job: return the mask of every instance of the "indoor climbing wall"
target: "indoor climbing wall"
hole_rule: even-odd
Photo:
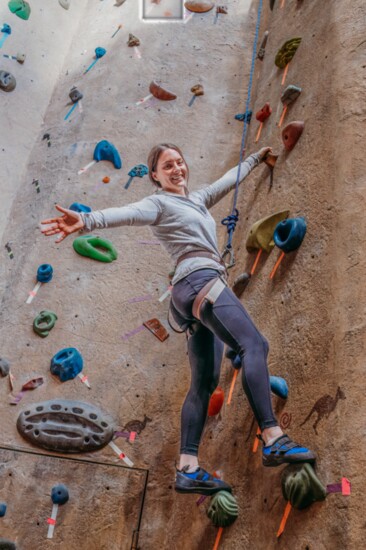
[[[336,3],[302,0],[229,1],[223,10],[209,1],[199,14],[184,7],[176,17],[173,1],[119,0],[29,0],[30,11],[14,2],[1,6],[0,69],[16,77],[15,89],[0,89],[2,120],[1,209],[2,259],[0,269],[1,306],[0,391],[2,425],[0,447],[0,537],[14,543],[19,550],[56,549],[237,549],[247,548],[352,549],[363,540],[361,473],[364,469],[362,368],[365,337],[363,276],[365,263],[363,256],[365,189],[363,164],[365,11],[362,1]],[[255,444],[256,424],[231,362],[224,358],[220,383],[225,395],[221,413],[208,418],[200,457],[203,467],[220,473],[231,485],[240,511],[235,523],[221,531],[206,516],[211,500],[174,493],[175,462],[179,451],[180,409],[190,382],[185,337],[174,333],[167,323],[170,260],[146,226],[95,231],[93,235],[109,241],[106,263],[81,255],[85,241],[73,246],[74,235],[59,244],[40,234],[39,221],[57,215],[53,204],[95,209],[135,202],[154,191],[143,169],[151,146],[167,140],[183,149],[190,171],[190,189],[197,189],[215,180],[238,162],[244,132],[246,155],[268,144],[274,154],[240,186],[237,204],[240,216],[231,242],[236,264],[229,271],[229,280],[270,344],[269,364],[275,409],[284,432],[318,452],[317,469],[299,472],[311,487],[300,504],[291,497],[291,486],[281,481],[282,468],[263,468]],[[213,209],[222,248],[229,237],[220,221],[232,211],[231,196]],[[68,488],[69,498],[64,504],[51,497],[51,490],[61,484]],[[159,320],[161,340],[154,335],[155,319]]]

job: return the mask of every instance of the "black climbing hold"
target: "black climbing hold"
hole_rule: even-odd
[[[233,285],[232,289],[235,295],[239,298],[242,294],[248,285],[251,278],[251,274],[249,273],[244,272],[235,279]]]
[[[91,404],[69,400],[58,399],[32,404],[18,416],[17,427],[20,434],[34,445],[53,451],[64,452],[88,452],[102,448],[110,442],[115,430],[114,423],[110,416]]]
[[[16,544],[6,539],[0,537],[0,550],[17,550],[17,548]]]
[[[66,486],[62,484],[58,484],[53,487],[51,493],[51,497],[53,504],[63,505],[64,504],[69,500],[69,492]]]
[[[4,377],[8,375],[10,370],[10,366],[9,362],[5,359],[4,358],[0,358],[0,373],[2,377]]]

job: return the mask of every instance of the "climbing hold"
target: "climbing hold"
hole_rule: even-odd
[[[121,169],[122,165],[121,158],[117,150],[114,145],[106,140],[101,140],[103,141],[98,142],[95,148],[93,155],[93,159],[97,162],[104,160],[112,162],[116,169]]]
[[[284,69],[288,63],[292,60],[301,42],[301,37],[296,37],[286,41],[278,51],[275,58],[275,65],[280,68]]]
[[[69,501],[69,494],[68,490],[66,486],[62,484],[58,484],[53,487],[51,491],[51,499],[54,505],[55,504],[62,505]]]
[[[10,370],[10,364],[6,359],[2,358],[0,358],[0,373],[2,377],[4,377],[8,375]]]
[[[263,60],[265,55],[265,49],[269,34],[269,33],[268,29],[264,34],[260,46],[257,57],[261,60]]]
[[[196,84],[191,88],[191,92],[196,96],[200,96],[204,95],[204,89],[202,85],[200,84]]]
[[[17,548],[16,544],[8,540],[1,537],[0,538],[0,550],[17,550]]]
[[[272,169],[273,169],[275,165],[279,155],[274,154],[269,152],[270,153],[267,153],[264,159],[264,163]]]
[[[22,64],[24,63],[26,58],[26,54],[22,53],[17,53],[16,55],[16,59],[18,63]]]
[[[4,23],[2,28],[0,32],[4,33],[5,34],[10,35],[12,33],[10,25],[9,25],[5,23]]]
[[[29,3],[23,0],[11,0],[8,2],[8,6],[11,12],[18,16],[20,18],[24,20],[28,20],[30,15],[31,9]]]
[[[75,103],[76,103],[83,98],[83,94],[78,90],[76,86],[73,86],[70,91],[69,96],[72,102]]]
[[[103,183],[108,184],[110,182],[110,178],[107,176],[105,176],[102,180]]]
[[[36,317],[33,322],[33,329],[37,334],[43,338],[47,337],[54,326],[58,317],[54,312],[48,310],[44,310],[39,313]]]
[[[106,54],[107,50],[105,48],[101,47],[97,47],[95,50],[95,55],[97,59],[101,58],[102,57]]]
[[[127,43],[129,47],[136,47],[140,45],[140,40],[134,35],[130,33],[129,34],[129,38]]]
[[[251,278],[251,274],[249,273],[243,272],[245,273],[240,274],[234,281],[232,288],[232,290],[237,297],[240,298],[245,289],[248,285]]]
[[[52,359],[50,367],[51,373],[57,375],[62,382],[73,379],[82,371],[83,365],[83,360],[82,356],[79,351],[75,348],[64,348],[55,354]]]
[[[273,234],[276,227],[279,222],[287,218],[289,214],[289,210],[277,212],[259,220],[252,225],[246,243],[246,247],[249,252],[260,249],[262,249],[269,253],[274,248],[275,244],[273,238]]]
[[[290,151],[294,148],[302,133],[304,129],[304,121],[295,121],[290,123],[283,129],[282,134],[282,139],[286,150]]]
[[[272,112],[272,110],[269,103],[265,103],[261,110],[256,113],[256,119],[261,122],[263,123],[271,114]]]
[[[68,10],[70,6],[70,0],[59,0],[59,4],[66,10]]]
[[[53,277],[53,269],[51,265],[49,264],[42,264],[38,267],[37,272],[37,281],[42,283],[46,283],[51,281]]]
[[[281,96],[281,102],[285,105],[289,105],[295,101],[299,96],[303,90],[299,87],[294,85],[289,85],[284,91]]]
[[[151,319],[143,323],[144,326],[151,332],[162,342],[166,340],[169,336],[169,334],[165,328],[156,317]]]
[[[152,95],[158,99],[165,101],[168,101],[176,99],[177,97],[175,94],[165,89],[160,86],[154,81],[152,81],[149,86],[149,90]]]
[[[209,0],[189,0],[184,3],[184,7],[190,11],[192,12],[199,13],[204,13],[209,11],[213,8],[215,4]]]
[[[108,444],[112,439],[115,429],[113,420],[109,416],[93,405],[77,401],[58,399],[33,404],[20,413],[17,422],[17,428],[19,432],[25,439],[38,446],[49,450],[61,452],[86,452],[99,449]]]
[[[282,473],[281,480],[282,492],[285,499],[290,502],[293,507],[300,510],[310,506],[313,502],[326,500],[326,489],[319,480],[312,466],[306,462],[301,464],[295,464],[287,466]]]
[[[117,251],[111,241],[102,238],[98,236],[87,235],[85,236],[81,236],[77,238],[73,241],[73,247],[76,252],[81,255],[94,259],[98,261],[109,263],[117,259],[118,256]]]
[[[238,506],[235,498],[232,494],[227,491],[220,491],[211,498],[210,504],[207,510],[207,515],[214,525],[218,527],[227,527],[233,523],[237,519],[238,515]]]
[[[270,376],[270,386],[272,393],[283,399],[287,399],[288,395],[288,386],[286,381],[284,378],[276,376]]]
[[[210,417],[218,415],[221,409],[224,402],[224,392],[221,387],[218,386],[214,391],[211,396],[209,403],[208,410],[208,416]]]
[[[231,360],[232,366],[235,370],[239,370],[242,367],[240,355],[235,351],[231,348],[228,347],[225,353],[225,357],[226,357]]]
[[[276,246],[286,253],[291,252],[300,247],[306,233],[307,226],[305,218],[301,217],[291,218],[282,221],[276,226],[273,237]]]
[[[250,110],[251,111],[247,111],[244,113],[235,115],[234,119],[245,122],[248,124],[250,124],[252,116],[252,111]]]
[[[228,7],[225,5],[217,5],[216,8],[216,13],[219,14],[228,14]]]
[[[141,178],[148,174],[148,170],[149,171],[147,166],[143,164],[138,164],[133,167],[128,173],[130,177],[124,187],[126,189],[128,189],[134,177],[138,177]]]
[[[75,202],[70,205],[69,209],[74,211],[77,212],[88,213],[92,211],[91,207],[88,206],[81,203]]]
[[[126,0],[115,0],[115,2],[114,6],[119,6],[123,5]]]
[[[10,73],[8,71],[0,70],[0,89],[1,89],[7,92],[10,92],[14,90],[16,86],[16,80],[14,76]]]
[[[270,7],[271,11],[273,11],[274,3],[275,5],[275,0],[269,0]]]
[[[132,432],[136,432],[139,436],[144,429],[145,429],[147,422],[151,422],[153,420],[145,415],[143,421],[137,420],[132,420],[126,423],[127,424],[123,427],[123,431]]]
[[[6,503],[2,502],[0,502],[0,517],[4,517],[6,513],[7,506]]]

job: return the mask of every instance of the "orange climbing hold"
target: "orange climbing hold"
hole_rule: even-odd
[[[110,178],[107,176],[105,176],[102,181],[104,182],[102,183],[108,184],[110,182]]]

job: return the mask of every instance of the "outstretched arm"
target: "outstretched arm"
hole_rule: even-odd
[[[218,202],[235,187],[238,170],[238,166],[236,166],[227,172],[219,179],[210,185],[197,192],[203,199],[205,204],[208,209],[215,205]],[[257,152],[251,155],[240,164],[240,178],[239,182],[240,184],[265,157],[271,150],[271,147],[264,147]]]
[[[58,234],[59,236],[56,242],[60,242],[69,235],[80,230],[87,231],[91,231],[97,228],[104,228],[128,225],[151,225],[155,223],[160,213],[160,206],[149,197],[138,202],[122,207],[118,207],[95,211],[88,213],[78,213],[60,206],[56,204],[56,209],[64,214],[60,217],[43,220],[41,224],[48,226],[40,230],[47,236]]]

